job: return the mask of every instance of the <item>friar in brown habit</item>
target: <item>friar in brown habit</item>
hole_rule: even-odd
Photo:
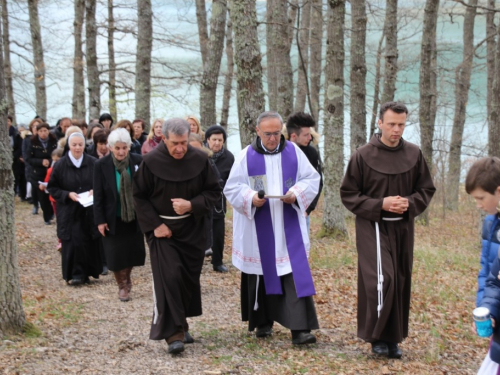
[[[145,234],[149,245],[154,289],[154,311],[150,334],[152,340],[166,340],[169,345],[169,353],[176,354],[184,351],[184,344],[193,342],[186,318],[202,315],[200,278],[205,252],[206,239],[205,220],[216,201],[220,198],[221,188],[206,153],[188,145],[190,126],[188,122],[182,119],[169,119],[162,125],[163,140],[157,148],[145,155],[142,163],[134,176],[133,194],[136,213],[141,229]]]
[[[414,239],[414,219],[426,209],[434,193],[435,189],[428,167],[418,146],[406,141],[402,138],[408,111],[402,103],[389,102],[381,105],[378,123],[380,131],[372,137],[369,143],[357,149],[350,159],[340,190],[342,201],[346,208],[356,215],[356,241],[358,256],[358,336],[372,344],[372,353],[393,358],[400,358],[402,353],[398,345],[408,334]]]

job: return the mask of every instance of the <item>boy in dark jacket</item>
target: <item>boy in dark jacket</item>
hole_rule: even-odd
[[[477,307],[487,307],[490,311],[493,328],[493,335],[488,353],[477,374],[496,374],[499,368],[500,358],[500,331],[495,323],[500,317],[500,262],[497,254],[491,266],[488,257],[491,253],[492,247],[498,248],[498,230],[497,225],[500,212],[500,159],[495,157],[488,157],[477,160],[470,169],[466,177],[465,186],[467,193],[471,195],[475,200],[478,208],[493,216],[489,216],[485,219],[485,223],[483,229],[483,238],[489,239],[486,247],[483,241],[483,249],[481,259],[482,268],[478,277],[479,286]],[[482,285],[485,275],[484,293],[481,299]],[[490,270],[486,276],[486,269]],[[484,233],[485,228],[487,233]]]

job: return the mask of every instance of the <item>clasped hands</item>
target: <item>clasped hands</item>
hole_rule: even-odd
[[[290,191],[289,191],[285,194],[285,198],[279,199],[283,202],[288,204],[292,204],[296,201],[296,197],[294,193]],[[262,199],[258,197],[258,193],[255,193],[252,199],[252,204],[256,207],[262,207],[266,201],[266,198],[262,198]]]
[[[385,211],[392,212],[398,214],[402,214],[408,210],[409,204],[408,199],[400,196],[388,196],[383,199],[383,204],[382,209]]]

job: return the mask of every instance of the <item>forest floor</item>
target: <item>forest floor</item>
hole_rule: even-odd
[[[292,347],[289,331],[276,324],[273,337],[257,340],[240,318],[240,300],[239,272],[231,264],[231,214],[227,219],[225,261],[231,271],[226,274],[215,273],[206,258],[201,278],[203,306],[203,316],[189,319],[190,331],[196,341],[179,356],[168,355],[166,342],[148,340],[153,307],[151,270],[148,258],[144,267],[134,268],[132,298],[128,304],[118,301],[116,284],[111,274],[80,287],[67,286],[61,277],[60,254],[56,249],[56,226],[44,226],[41,215],[33,216],[29,205],[16,201],[16,229],[20,278],[26,317],[38,328],[19,336],[3,337],[0,341],[0,374],[326,374],[475,374],[487,351],[488,340],[479,338],[473,333],[471,314],[474,307],[480,249],[478,225],[479,215],[470,202],[463,204],[459,213],[443,215],[437,210],[431,212],[430,224],[426,226],[417,225],[409,337],[402,343],[403,356],[401,360],[375,358],[370,353],[370,345],[356,337],[357,256],[355,248],[353,219],[348,220],[349,240],[339,241],[318,237],[321,224],[321,212],[314,212],[311,221],[312,243],[311,262],[317,293],[315,299],[320,327],[316,332],[318,343],[305,347]]]

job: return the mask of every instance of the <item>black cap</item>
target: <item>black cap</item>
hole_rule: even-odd
[[[225,130],[222,126],[218,125],[212,125],[214,126],[210,126],[205,132],[205,139],[208,140],[212,134],[222,134],[223,136],[224,141],[225,143],[227,139],[227,135]]]

